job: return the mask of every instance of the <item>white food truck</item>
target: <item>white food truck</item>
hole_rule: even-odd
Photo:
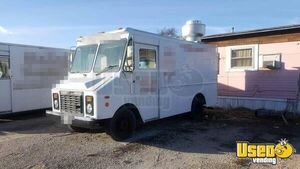
[[[6,114],[31,110],[51,108],[51,90],[54,84],[59,83],[59,80],[63,80],[68,74],[68,50],[64,49],[34,46],[6,43],[0,43],[0,114]]]
[[[68,75],[68,79],[63,81],[52,89],[52,111],[47,111],[48,114],[60,116],[64,124],[66,124],[73,130],[79,130],[87,125],[91,126],[104,125],[108,128],[107,132],[116,140],[122,140],[130,137],[138,124],[139,124],[187,112],[191,112],[196,117],[202,117],[202,106],[214,106],[217,99],[217,57],[215,47],[205,44],[168,37],[129,28],[108,32],[103,32],[88,36],[80,37],[77,41],[77,47],[70,71]]]

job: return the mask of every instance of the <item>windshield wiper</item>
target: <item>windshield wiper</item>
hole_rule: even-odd
[[[114,68],[117,67],[119,67],[119,65],[110,65],[106,67],[101,71],[96,74],[96,76],[99,75],[104,72]]]

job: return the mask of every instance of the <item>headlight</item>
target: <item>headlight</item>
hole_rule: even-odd
[[[58,93],[53,93],[53,105],[54,109],[58,109],[57,110],[59,109],[59,100]]]
[[[54,108],[57,109],[59,108],[58,100],[54,100]]]
[[[93,110],[93,106],[91,104],[87,104],[86,110],[88,114],[91,114]]]
[[[93,115],[94,114],[93,107],[94,109],[93,96],[87,96],[85,97],[86,105],[85,103],[86,107],[86,113],[90,115]]]

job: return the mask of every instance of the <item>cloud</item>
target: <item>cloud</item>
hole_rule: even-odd
[[[2,26],[0,26],[0,34],[13,34],[11,33],[13,32],[9,31]]]
[[[216,34],[227,33],[231,32],[231,29],[233,28],[226,26],[207,26],[206,29],[207,34]]]
[[[53,26],[35,27],[21,27],[11,28],[11,30],[15,36],[41,36],[45,35],[62,33],[69,32],[83,32],[88,31],[94,33],[92,32],[102,31],[106,30],[109,26],[97,25],[84,25],[82,26]],[[1,29],[0,32],[1,34]]]
[[[300,24],[300,17],[295,17],[291,19],[287,22],[290,24]]]
[[[0,29],[0,42],[4,42],[22,44],[26,44],[43,46],[62,47],[68,48],[71,46],[73,46],[79,36],[91,34],[97,32],[109,30],[110,25],[82,25],[78,26],[26,26],[10,27],[7,29],[1,26]]]

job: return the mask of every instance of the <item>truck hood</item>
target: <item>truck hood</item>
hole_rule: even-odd
[[[114,77],[110,76],[106,76],[108,77],[90,78],[76,78],[65,80],[63,80],[60,82],[61,83],[56,85],[56,88],[62,89],[77,90],[93,90],[101,86],[112,79]]]

